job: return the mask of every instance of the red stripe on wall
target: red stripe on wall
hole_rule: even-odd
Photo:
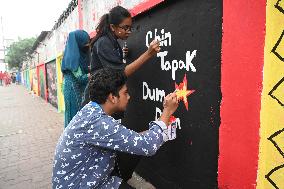
[[[165,0],[146,0],[144,1],[133,8],[128,11],[130,11],[132,16],[135,16],[150,9],[160,3],[164,1]]]
[[[39,75],[40,77],[39,68],[40,65],[37,65],[36,67],[36,71],[38,82],[38,96],[40,96],[40,91],[41,93],[40,88],[40,81],[39,77],[40,79]]]
[[[264,61],[265,22],[265,16],[266,0],[241,0],[237,1],[223,0],[223,30],[222,53],[222,67],[221,88],[222,92],[221,119],[219,146],[220,152],[219,157],[218,180],[220,189],[230,188],[231,189],[255,188],[257,174],[258,158],[260,115],[261,96],[262,86],[262,73]]]

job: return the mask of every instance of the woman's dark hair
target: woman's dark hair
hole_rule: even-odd
[[[123,71],[111,69],[109,68],[105,68],[97,71],[93,74],[92,73],[89,81],[90,99],[90,100],[98,103],[101,104],[105,103],[108,97],[111,93],[115,96],[119,96],[119,92],[122,87],[126,84],[127,77],[125,75]]]
[[[117,7],[112,8],[109,13],[102,16],[98,25],[96,28],[96,35],[91,41],[91,48],[93,45],[101,36],[106,35],[109,33],[111,33],[110,24],[117,25],[118,25],[126,18],[132,17],[131,16],[130,12],[126,9],[120,6],[115,6]]]

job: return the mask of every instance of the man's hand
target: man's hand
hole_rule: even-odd
[[[174,92],[175,93],[171,93],[167,95],[164,99],[163,106],[164,108],[161,116],[160,119],[162,121],[167,125],[171,124],[170,123],[170,117],[176,110],[178,106],[178,101],[176,93]]]
[[[170,114],[171,115],[175,112],[178,106],[178,101],[176,93],[171,93],[167,95],[164,100],[163,105],[164,109],[163,112],[166,112]]]

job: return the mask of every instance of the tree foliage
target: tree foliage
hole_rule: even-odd
[[[18,39],[18,41],[11,44],[7,51],[7,53],[5,57],[5,62],[7,62],[10,69],[11,68],[17,68],[21,67],[23,62],[27,60],[29,58],[31,58],[31,51],[36,38],[32,37],[33,38]]]

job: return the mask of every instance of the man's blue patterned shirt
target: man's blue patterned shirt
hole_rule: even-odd
[[[76,115],[65,129],[59,139],[55,152],[53,167],[53,174],[52,181],[54,189],[59,189],[74,188],[78,189],[95,188],[117,189],[121,183],[121,178],[111,175],[115,165],[116,151],[120,151],[138,155],[150,156],[156,153],[156,152],[164,142],[161,126],[161,123],[157,122],[150,122],[149,126],[150,126],[149,130],[140,134],[128,129],[119,123],[113,118],[105,113],[101,107],[96,102],[90,102],[80,111]]]

